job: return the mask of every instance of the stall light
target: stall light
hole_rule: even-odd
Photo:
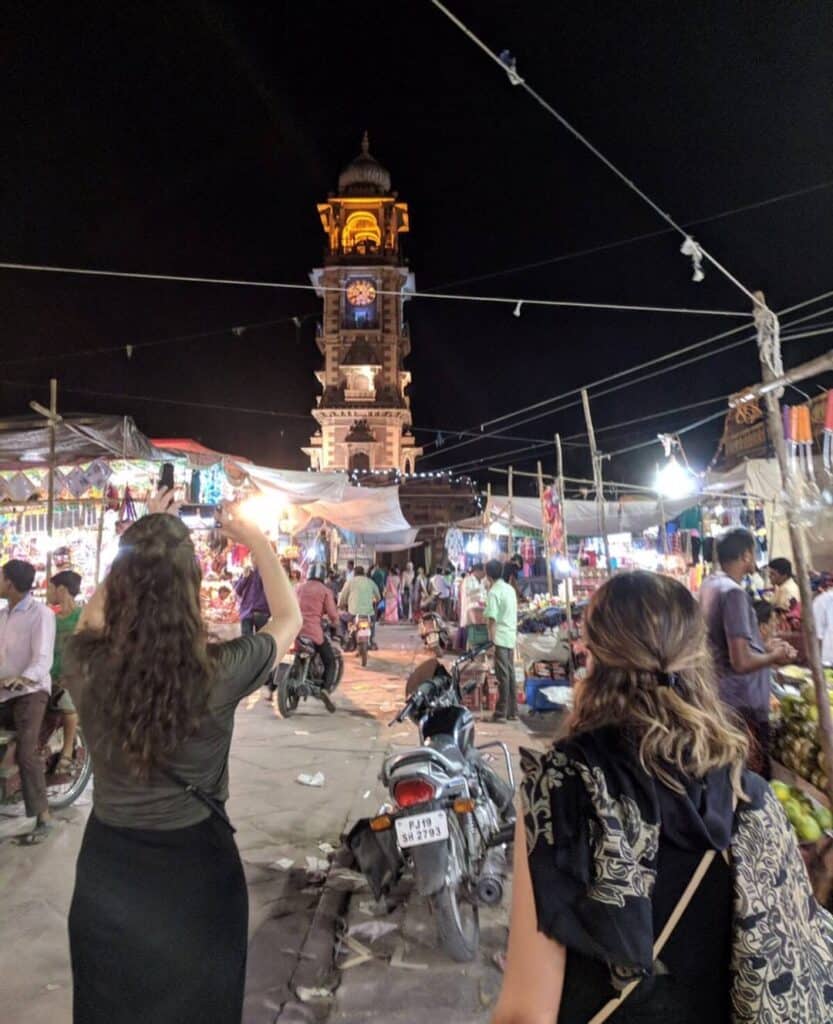
[[[719,504],[714,507],[713,511],[715,516],[719,517],[723,515],[725,511],[724,505],[723,507],[722,504]]]
[[[673,500],[685,498],[694,493],[697,488],[697,481],[693,474],[679,462],[675,455],[671,455],[665,464],[657,472],[655,488],[662,496]]]
[[[239,508],[241,516],[264,531],[273,529],[277,526],[283,511],[283,504],[279,499],[263,494],[258,494],[251,496],[243,501]]]
[[[557,556],[555,559],[555,570],[562,575],[569,575],[571,571],[570,561],[562,556]]]

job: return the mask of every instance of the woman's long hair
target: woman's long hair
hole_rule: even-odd
[[[201,615],[199,596],[201,574],[187,528],[174,516],[158,514],[144,517],[131,526],[120,538],[120,549],[107,578],[104,629],[84,631],[75,638],[73,660],[89,680],[86,700],[91,712],[100,715],[111,749],[121,749],[135,775],[146,778],[154,767],[163,763],[181,742],[196,731],[205,709],[214,672]]]
[[[587,677],[578,689],[570,730],[575,733],[610,726],[618,727],[635,742],[644,769],[678,792],[682,789],[672,770],[700,779],[712,769],[730,767],[735,792],[741,797],[740,778],[748,747],[747,739],[731,722],[720,701],[707,641],[706,627],[698,603],[685,587],[670,578],[647,572],[633,572],[613,577],[595,593],[586,615],[585,638],[593,660]]]

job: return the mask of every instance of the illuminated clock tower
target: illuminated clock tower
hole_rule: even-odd
[[[324,303],[323,319],[316,338],[325,366],[316,376],[323,390],[312,413],[319,427],[304,450],[315,470],[398,470],[413,473],[415,460],[421,453],[410,430],[412,422],[407,389],[411,379],[403,364],[410,351],[409,331],[404,319],[404,304],[415,285],[401,252],[400,239],[409,229],[408,207],[391,190],[391,175],[369,153],[368,133],[364,135],[360,153],[339,175],[338,192],[317,207],[327,240],[324,267],[313,270],[310,277]]]

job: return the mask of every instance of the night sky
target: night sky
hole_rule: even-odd
[[[18,4],[4,11],[0,172],[0,260],[147,272],[305,283],[324,250],[315,204],[335,188],[338,172],[358,151],[363,129],[412,214],[407,251],[419,288],[497,295],[746,310],[748,300],[710,268],[698,286],[673,234],[520,271],[508,270],[662,229],[664,224],[425,0],[365,0],[361,3],[279,0],[266,4],[175,2],[135,4]],[[448,0],[449,6],[495,49],[511,49],[525,78],[683,224],[830,180],[831,187],[692,228],[692,233],[751,288],[762,288],[776,310],[833,288],[833,172],[830,143],[833,133],[833,16],[828,2],[572,3]],[[0,271],[2,413],[24,412],[31,397],[44,401],[50,375],[58,376],[62,410],[128,413],[151,436],[184,436],[273,465],[302,468],[320,358],[312,337],[318,302],[311,293]],[[411,396],[416,427],[461,430],[732,327],[736,320],[528,308],[516,319],[509,307],[417,300],[407,304],[413,339]],[[598,427],[733,391],[759,377],[753,343],[594,402]],[[678,428],[720,407],[712,406],[600,436],[600,446],[612,450]],[[582,412],[576,407],[517,429],[524,439],[579,432]],[[493,456],[518,444],[498,440],[438,454],[420,466],[425,470]],[[658,447],[614,459],[609,476],[648,483]],[[689,436],[687,451],[698,468],[711,458],[722,426],[714,423]],[[788,366],[831,346],[824,336],[784,345]],[[569,449],[568,470],[585,476],[590,465],[583,449]],[[280,412],[271,416],[174,404],[183,401]],[[219,333],[174,343],[167,339],[204,332]],[[231,327],[266,323],[235,334]]]

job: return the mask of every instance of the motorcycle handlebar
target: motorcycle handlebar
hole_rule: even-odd
[[[481,654],[493,646],[492,641],[488,641],[479,645],[478,645],[455,660],[455,667],[476,659]]]

